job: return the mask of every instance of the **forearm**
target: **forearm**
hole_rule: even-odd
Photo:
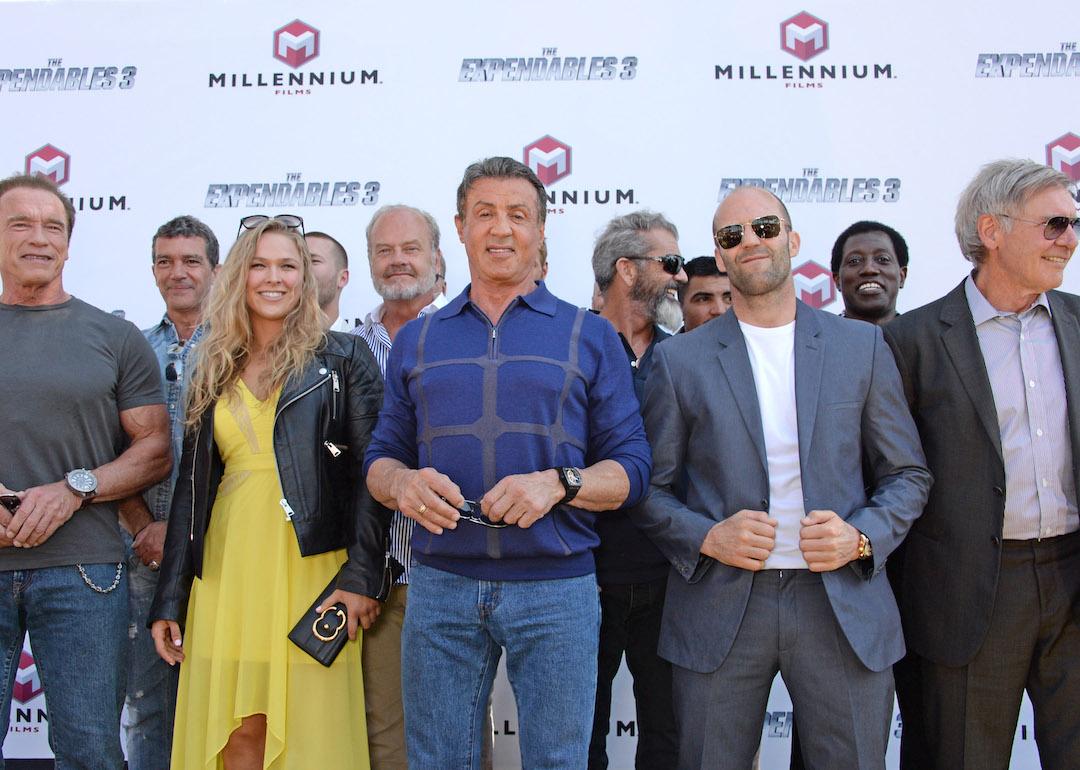
[[[118,508],[119,519],[121,524],[130,535],[135,536],[146,526],[154,520],[142,496],[137,494],[126,498],[120,501]]]
[[[171,450],[167,430],[134,440],[127,449],[116,459],[93,470],[98,482],[96,500],[103,501],[123,499],[133,495],[168,476],[172,466]]]
[[[625,470],[621,464],[613,460],[602,460],[587,468],[582,469],[582,487],[571,503],[574,507],[590,511],[604,511],[616,509],[624,503],[630,491],[630,483]],[[561,487],[557,471],[552,470],[555,484]]]

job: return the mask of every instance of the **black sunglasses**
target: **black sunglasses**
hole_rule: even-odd
[[[1051,241],[1055,240],[1059,237],[1070,227],[1080,236],[1080,217],[1053,216],[1045,220],[1029,220],[1002,213],[1001,216],[1023,222],[1038,225],[1045,225],[1043,233],[1044,238]]]
[[[289,229],[299,229],[302,235],[306,236],[304,229],[302,216],[291,214],[280,214],[272,217],[265,215],[251,215],[244,217],[240,220],[240,226],[237,233],[238,238],[243,230],[256,228],[261,224],[272,219],[281,223]]]
[[[677,275],[684,268],[684,261],[682,255],[672,254],[668,254],[661,256],[631,256],[625,258],[633,260],[647,260],[660,262],[663,270],[673,276]]]
[[[757,237],[761,239],[770,239],[779,235],[784,221],[780,217],[773,215],[767,215],[755,219],[748,223]],[[743,224],[733,224],[720,228],[713,236],[720,247],[726,249],[734,248],[742,241],[744,231]]]
[[[481,512],[480,503],[476,501],[464,500],[462,504],[456,508],[461,514],[461,519],[490,528],[506,528],[508,524],[501,522],[493,522]]]

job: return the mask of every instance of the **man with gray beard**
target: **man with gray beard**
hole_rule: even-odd
[[[607,768],[606,737],[609,731],[612,683],[624,654],[634,682],[638,736],[636,768],[674,767],[678,754],[674,718],[670,664],[658,656],[657,650],[669,564],[662,552],[621,512],[595,518],[601,545],[594,551],[601,594],[601,623],[599,643],[597,696],[588,766],[592,770]],[[604,300],[600,315],[611,322],[621,338],[631,367],[636,395],[640,404],[656,343],[670,336],[661,326],[677,329],[682,321],[676,290],[687,281],[679,251],[677,228],[661,214],[643,210],[612,219],[594,246],[593,266],[596,283]]]
[[[366,230],[367,247],[373,285],[384,301],[365,316],[363,323],[352,332],[361,336],[372,351],[384,376],[391,345],[398,331],[408,322],[436,309],[432,303],[436,295],[437,266],[442,259],[439,243],[440,233],[435,219],[426,212],[406,205],[389,205],[376,210]],[[396,768],[407,769],[401,684],[401,638],[408,586],[412,521],[395,510],[390,530],[389,554],[406,568],[395,585],[374,626],[364,634],[362,657],[370,757],[373,769],[384,770]]]

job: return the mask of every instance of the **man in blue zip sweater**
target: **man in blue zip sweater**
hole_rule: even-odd
[[[502,647],[517,701],[522,762],[527,767],[581,767],[586,765],[596,682],[599,609],[593,555],[595,514],[638,502],[649,482],[650,456],[621,342],[609,322],[555,298],[532,274],[545,231],[546,201],[543,185],[527,167],[511,158],[490,158],[468,166],[457,194],[456,228],[468,255],[471,284],[443,309],[408,324],[398,334],[387,365],[385,404],[365,460],[368,486],[376,498],[420,523],[413,537],[413,569],[403,637],[403,693],[410,769],[479,768],[483,718]]]

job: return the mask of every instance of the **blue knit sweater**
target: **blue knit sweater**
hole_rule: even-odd
[[[630,491],[624,506],[637,503],[648,488],[652,461],[622,344],[608,321],[555,298],[540,282],[535,290],[513,301],[495,326],[469,299],[469,287],[441,310],[405,325],[397,335],[387,365],[384,405],[365,458],[365,474],[376,458],[391,457],[411,468],[432,467],[453,479],[467,499],[478,500],[504,476],[565,466],[586,467],[606,458],[620,463],[628,475]],[[594,514],[569,506],[558,506],[530,528],[492,529],[466,521],[438,536],[416,526],[412,544],[414,559],[427,566],[479,579],[524,580],[575,577],[595,571],[592,549],[598,542],[593,517],[625,515],[621,512]]]

